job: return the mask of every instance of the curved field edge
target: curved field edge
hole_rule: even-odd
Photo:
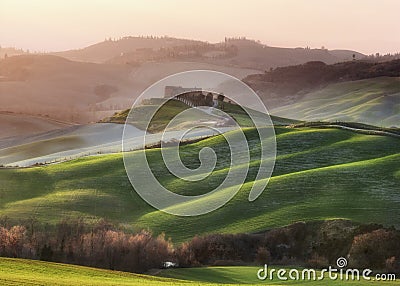
[[[400,77],[379,77],[368,79],[342,82],[331,84],[321,89],[307,93],[300,98],[297,102],[276,108],[270,111],[274,114],[285,117],[286,115],[299,120],[310,121],[316,121],[320,120],[329,121],[341,121],[360,122],[377,126],[384,126],[388,127],[395,126],[399,127],[400,117],[400,106],[399,102],[400,94]]]
[[[264,281],[260,281],[257,277],[257,271],[262,267],[258,266],[215,266],[211,267],[185,268],[168,269],[163,270],[157,275],[164,277],[192,281],[198,281],[204,283],[223,283],[253,285],[334,285],[380,285],[380,283],[387,285],[400,285],[400,280],[379,282],[363,280],[361,277],[359,281],[350,281],[330,280],[328,274],[324,274],[324,279],[318,281],[297,280],[297,281],[288,279],[287,281],[277,279],[276,272],[272,280],[268,278]],[[269,266],[269,269],[284,269],[288,272],[292,269],[297,269],[301,275],[302,268],[294,266],[293,267],[281,266]],[[320,271],[316,270],[316,276],[320,278]]]
[[[255,201],[250,203],[247,199],[259,162],[256,155],[260,148],[252,128],[244,130],[251,146],[252,159],[247,180],[236,196],[223,207],[211,213],[196,217],[177,217],[157,211],[145,203],[132,188],[124,170],[121,154],[83,158],[60,164],[33,168],[0,170],[0,215],[6,215],[16,221],[33,217],[43,222],[55,224],[65,217],[83,217],[89,221],[105,218],[119,224],[128,229],[150,229],[156,234],[163,232],[176,243],[187,240],[197,234],[255,232],[290,224],[297,221],[321,220],[342,218],[364,223],[376,222],[389,226],[400,226],[400,211],[398,207],[400,178],[400,148],[399,139],[390,137],[358,134],[346,130],[305,128],[293,129],[276,127],[278,152],[274,173],[264,193]],[[167,186],[183,194],[196,194],[219,183],[229,170],[226,155],[208,180],[191,185],[184,183],[163,171],[159,149],[147,150],[151,163],[155,166],[159,179]],[[222,156],[227,151],[222,135],[182,147],[183,161],[196,166],[198,151],[205,146],[213,147]]]
[[[100,269],[73,265],[24,259],[0,258],[0,285],[61,285],[65,286],[84,285],[146,285],[150,286],[161,285],[198,285],[198,283],[192,283],[185,281],[180,281],[176,279],[165,278],[146,275],[135,274],[124,272]],[[206,282],[204,285],[208,285]]]
[[[99,269],[82,266],[23,259],[4,258],[0,258],[0,285],[29,285],[80,286],[90,285],[95,286],[125,285],[166,286],[193,286],[240,285],[278,285],[287,284],[325,286],[328,280],[330,285],[360,285],[359,281],[334,281],[325,279],[320,281],[281,281],[276,279],[271,281],[261,281],[257,280],[256,274],[259,267],[254,266],[238,267],[211,267],[162,270],[157,276],[143,275],[117,271]],[[384,285],[400,285],[400,281],[385,281]],[[376,285],[379,283],[372,281],[361,281],[365,285]],[[281,267],[273,267],[278,269]]]

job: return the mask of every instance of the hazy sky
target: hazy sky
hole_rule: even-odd
[[[268,45],[290,47],[304,46],[319,47],[324,46],[330,49],[352,49],[368,54],[378,52],[383,53],[400,51],[400,0],[394,0],[225,0],[107,0],[0,0],[0,46],[13,46],[33,50],[52,51],[79,48],[101,41],[106,37],[113,37],[143,35],[165,35],[218,42],[226,36],[243,36],[259,40]]]

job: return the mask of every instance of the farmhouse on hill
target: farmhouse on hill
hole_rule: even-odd
[[[164,98],[174,98],[183,102],[188,105],[192,107],[202,106],[206,106],[218,108],[223,109],[224,107],[224,102],[233,103],[226,98],[223,94],[214,92],[205,91],[201,88],[193,87],[195,88],[186,88],[179,86],[166,86],[164,93]]]

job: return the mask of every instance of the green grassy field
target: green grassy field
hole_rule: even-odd
[[[350,281],[330,280],[328,275],[324,275],[324,279],[313,281],[304,281],[300,280],[296,281],[289,279],[285,281],[279,280],[275,274],[272,280],[267,279],[261,282],[257,277],[257,272],[261,267],[249,266],[239,266],[233,267],[231,266],[225,267],[213,267],[191,268],[182,268],[163,270],[159,275],[163,277],[192,281],[196,281],[204,283],[244,284],[259,285],[310,285],[314,286],[330,285],[334,286],[343,285],[381,285],[382,283],[385,285],[400,285],[400,281],[367,281],[360,278],[360,281]],[[283,268],[290,272],[290,268],[277,266],[273,266],[270,268],[279,269]],[[316,271],[316,277],[320,277],[320,271]],[[301,274],[301,269],[295,267],[300,272]]]
[[[164,270],[156,276],[143,275],[72,265],[39,261],[7,258],[0,258],[0,285],[52,285],[56,286],[113,285],[124,285],[167,286],[171,285],[182,286],[210,286],[234,284],[239,285],[311,285],[315,286],[330,285],[399,285],[399,281],[386,281],[381,283],[374,281],[333,281],[325,279],[321,281],[287,281],[271,280],[259,281],[256,276],[258,267],[219,267],[176,269]]]
[[[4,258],[0,258],[0,285],[50,285],[59,286],[90,285],[144,285],[148,286],[165,285],[212,285],[207,283],[190,283],[173,279],[163,278],[152,276],[134,274],[123,272],[106,270],[72,265],[46,262],[31,260]]]
[[[327,121],[336,121],[334,120],[357,122],[388,127],[400,125],[400,78],[390,77],[382,77],[370,79],[331,84],[319,90],[311,92],[306,94],[300,99],[296,103],[277,108],[271,111],[273,114],[285,117],[295,118],[300,120],[311,121],[316,121],[320,120]]]
[[[396,138],[359,134],[344,130],[303,128],[295,129],[276,127],[278,155],[274,172],[269,184],[261,196],[253,202],[248,202],[247,198],[259,164],[257,157],[259,146],[255,130],[251,128],[245,130],[251,150],[252,158],[247,181],[236,196],[222,208],[205,215],[194,217],[177,217],[155,210],[144,202],[132,188],[125,172],[121,154],[88,157],[64,163],[40,167],[17,169],[0,169],[0,215],[5,215],[15,221],[33,217],[50,224],[55,224],[65,217],[81,216],[90,221],[105,218],[120,224],[127,229],[136,230],[149,227],[155,234],[163,232],[176,243],[189,239],[196,234],[254,232],[289,224],[293,222],[342,218],[367,223],[372,222],[400,226],[399,192],[400,178],[400,141]],[[183,194],[197,194],[209,191],[225,177],[229,166],[226,142],[221,135],[181,147],[182,160],[192,167],[198,166],[198,151],[205,146],[213,147],[220,156],[215,171],[201,182],[183,182],[167,172],[161,160],[160,149],[146,150],[153,172],[165,186]],[[229,136],[235,136],[234,131]]]

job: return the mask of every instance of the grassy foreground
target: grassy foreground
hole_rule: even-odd
[[[343,218],[365,223],[381,223],[387,226],[400,224],[399,192],[400,178],[400,141],[396,138],[359,134],[344,130],[303,128],[295,129],[276,127],[278,155],[273,176],[267,188],[258,199],[250,203],[247,198],[258,167],[257,153],[260,149],[256,131],[250,128],[246,130],[252,157],[247,181],[235,197],[223,207],[211,213],[196,217],[177,217],[155,210],[140,198],[132,188],[125,172],[121,154],[89,157],[49,166],[20,169],[0,169],[0,215],[5,215],[16,221],[33,218],[45,223],[54,224],[64,217],[83,217],[89,221],[105,218],[120,224],[128,229],[150,229],[156,234],[163,232],[175,242],[182,242],[197,234],[255,232],[300,221],[304,221]],[[198,151],[207,145],[215,150],[219,158],[214,172],[201,182],[185,182],[166,172],[159,149],[147,150],[148,159],[157,177],[164,186],[183,194],[198,194],[207,192],[222,181],[229,170],[229,150],[222,135],[181,147],[181,153],[184,162],[189,166],[195,167],[199,164]],[[235,136],[235,130],[226,136]]]
[[[372,281],[372,276],[370,281],[364,280],[360,277],[360,281],[350,281],[330,280],[328,275],[324,275],[324,279],[319,281],[304,281],[300,280],[296,281],[289,279],[285,281],[279,280],[275,274],[274,278],[271,280],[267,279],[261,282],[257,277],[257,272],[261,267],[249,266],[225,266],[223,267],[214,267],[192,268],[183,269],[183,268],[163,270],[160,274],[160,276],[177,279],[202,282],[203,283],[213,283],[236,284],[267,285],[310,285],[315,286],[332,285],[332,286],[347,285],[400,285],[400,281]],[[283,268],[290,272],[291,268],[275,266],[272,267],[277,270]],[[317,278],[320,274],[320,271],[317,271]],[[297,270],[301,273],[301,269]]]
[[[126,285],[167,286],[171,285],[182,286],[190,286],[194,285],[203,286],[221,285],[225,284],[246,285],[311,285],[315,286],[324,285],[359,285],[400,285],[399,281],[386,281],[381,283],[374,281],[369,282],[365,281],[332,281],[328,280],[316,281],[290,281],[268,280],[260,282],[256,276],[258,267],[221,267],[178,269],[164,270],[159,274],[164,277],[157,276],[141,275],[116,271],[98,269],[80,266],[30,260],[6,258],[0,258],[0,285],[52,285],[56,286],[113,285]]]
[[[98,269],[80,266],[21,259],[0,258],[0,285],[52,285],[56,286],[95,285],[144,285],[148,286],[163,285],[197,285],[201,283],[193,284],[172,279],[150,276],[134,274],[122,272]],[[200,285],[210,285],[206,283]]]

